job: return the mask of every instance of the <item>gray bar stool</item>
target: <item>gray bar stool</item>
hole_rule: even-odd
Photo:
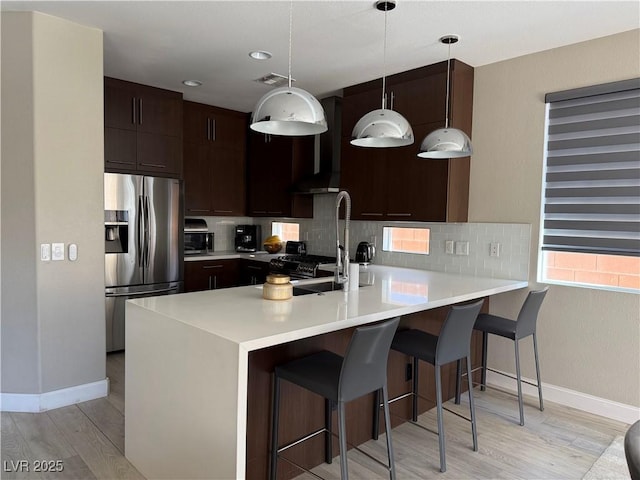
[[[549,287],[545,287],[540,290],[530,291],[523,304],[516,320],[501,317],[489,314],[480,314],[473,329],[482,331],[483,339],[481,372],[481,390],[485,391],[486,383],[486,374],[487,370],[509,377],[517,381],[517,393],[519,405],[520,425],[524,426],[523,397],[521,383],[524,382],[538,388],[540,411],[544,410],[540,376],[539,361],[536,334],[536,327],[539,310]],[[515,345],[516,378],[504,373],[487,367],[487,356],[488,334],[492,334],[513,340]],[[537,384],[521,380],[519,351],[518,344],[519,340],[532,335],[534,351]],[[459,403],[461,376],[465,375],[458,369],[456,395],[456,403]]]
[[[341,476],[343,480],[348,480],[345,403],[370,393],[382,390],[387,436],[388,466],[371,457],[390,471],[390,480],[395,480],[395,473],[388,406],[387,381],[387,362],[391,343],[399,322],[399,316],[390,320],[370,326],[360,327],[355,330],[344,357],[328,351],[322,351],[275,367],[272,407],[270,480],[277,480],[277,463],[280,452],[322,433],[326,433],[325,442],[325,461],[331,464],[331,418],[332,404],[337,404]],[[286,380],[324,397],[325,401],[325,427],[280,447],[278,437],[280,386],[280,380]],[[306,469],[294,463],[298,468]]]
[[[471,335],[473,327],[484,301],[483,299],[471,304],[451,307],[441,329],[439,336],[435,336],[420,330],[410,329],[397,332],[390,348],[413,357],[413,379],[411,392],[399,396],[389,400],[389,404],[411,395],[413,400],[412,405],[412,423],[432,433],[436,433],[439,437],[440,471],[446,472],[445,439],[443,424],[443,408],[471,422],[473,443],[473,450],[478,451],[474,402],[471,381],[469,383],[470,420],[442,406],[441,366],[465,358],[469,377],[471,365],[470,356]],[[435,366],[436,399],[437,413],[437,432],[428,429],[417,423],[418,410],[417,405],[418,397],[425,398],[418,394],[418,371],[419,359]],[[378,427],[377,408],[374,412],[374,428],[373,437],[377,440],[379,425]]]

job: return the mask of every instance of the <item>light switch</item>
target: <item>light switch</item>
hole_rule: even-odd
[[[456,242],[455,243],[455,254],[458,255],[469,255],[469,242],[467,241],[458,241]]]
[[[64,243],[52,243],[52,260],[55,261],[60,261],[65,259],[64,247]]]
[[[454,241],[452,240],[446,240],[445,243],[445,253],[448,254],[454,254]]]
[[[50,261],[51,259],[51,245],[47,243],[45,244],[41,244],[40,247],[40,260],[43,261]]]

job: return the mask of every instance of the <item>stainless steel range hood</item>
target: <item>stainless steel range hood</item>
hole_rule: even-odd
[[[320,100],[324,110],[328,126],[327,132],[316,136],[316,143],[314,163],[314,175],[303,179],[295,185],[294,192],[300,194],[338,193],[340,184],[340,168],[342,117],[342,97],[333,96]]]

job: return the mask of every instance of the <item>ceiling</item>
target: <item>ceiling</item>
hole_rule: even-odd
[[[264,0],[250,1],[1,1],[2,11],[31,10],[43,12],[104,31],[104,75],[183,92],[186,99],[246,112],[251,111],[257,100],[272,87],[252,81],[271,72],[288,75],[289,2]],[[436,1],[398,0],[396,9],[387,13],[386,73],[392,74],[447,59],[447,47],[437,42],[442,35],[457,34],[461,40],[452,47],[452,57],[476,67],[540,51],[638,28],[640,24],[640,1]],[[320,98],[340,91],[343,87],[381,77],[383,73],[384,14],[374,8],[374,0],[346,1],[296,0],[293,5],[292,75],[296,86],[307,90]],[[260,61],[251,59],[247,54],[253,50],[267,50],[274,58]],[[198,79],[204,84],[196,88],[185,87],[181,82],[186,79]]]

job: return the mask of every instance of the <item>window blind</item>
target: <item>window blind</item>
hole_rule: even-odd
[[[543,250],[640,256],[640,79],[630,80],[547,95],[547,129],[543,221]]]

